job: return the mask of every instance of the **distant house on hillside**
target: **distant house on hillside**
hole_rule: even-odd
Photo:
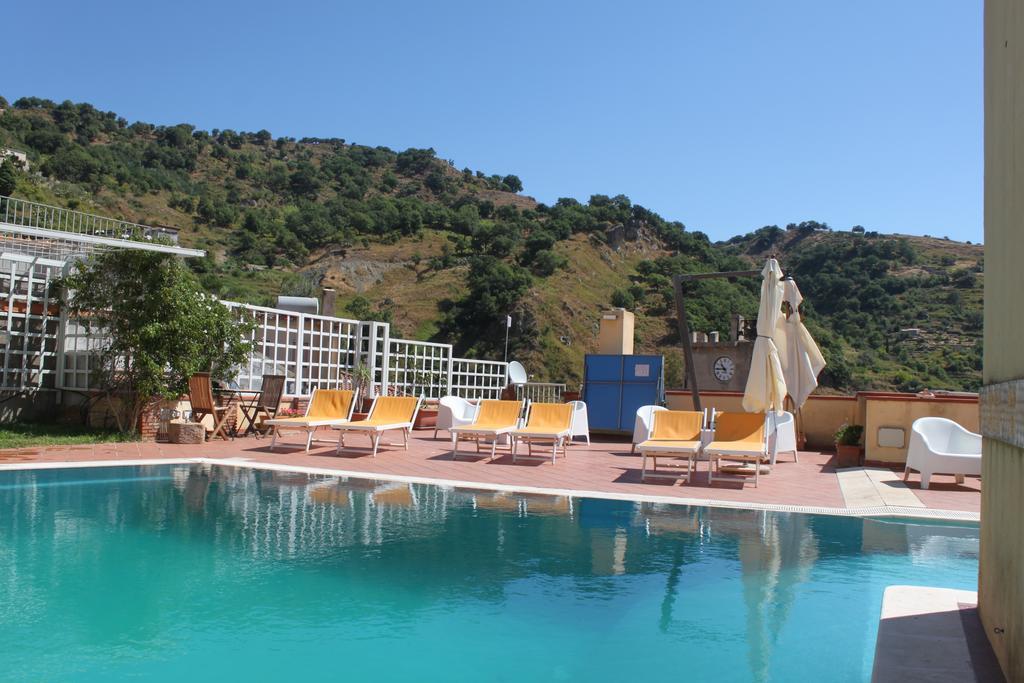
[[[13,158],[23,169],[27,170],[29,167],[29,163],[27,153],[17,150],[9,148],[0,148],[0,160],[9,158]]]

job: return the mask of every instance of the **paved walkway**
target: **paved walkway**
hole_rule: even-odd
[[[875,497],[846,497],[830,453],[802,452],[798,463],[788,454],[781,454],[772,474],[761,477],[758,489],[751,483],[707,483],[706,463],[701,463],[690,485],[669,480],[640,482],[641,456],[630,454],[630,443],[607,439],[570,447],[568,457],[557,462],[513,462],[506,450],[493,460],[464,458],[456,461],[450,460],[450,443],[442,434],[435,440],[432,431],[414,432],[408,452],[399,447],[383,447],[375,459],[355,434],[348,439],[350,448],[337,455],[333,446],[317,442],[307,455],[299,437],[280,441],[276,452],[269,451],[269,439],[249,438],[192,445],[153,443],[127,443],[0,450],[0,466],[30,466],[35,463],[204,458],[215,459],[237,459],[274,466],[316,468],[381,478],[399,477],[524,490],[542,489],[628,498],[658,497],[683,502],[745,506],[795,506],[873,514],[939,510],[950,511],[962,518],[975,518],[980,508],[980,480],[968,477],[962,486],[951,477],[935,476],[930,490],[921,491],[915,475],[905,488],[900,481],[901,475],[884,470],[860,470],[855,475],[874,491]]]

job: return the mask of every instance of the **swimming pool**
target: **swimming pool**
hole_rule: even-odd
[[[0,677],[16,680],[196,679],[249,680],[287,679],[509,681],[572,680],[869,681],[882,590],[892,583],[976,588],[978,526],[518,495],[205,465],[165,465],[0,472]]]

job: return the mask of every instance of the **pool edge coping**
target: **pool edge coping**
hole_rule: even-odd
[[[978,512],[895,506],[882,506],[862,508],[847,508],[738,501],[585,490],[527,486],[355,471],[278,463],[268,463],[241,458],[192,457],[182,458],[34,462],[0,464],[0,471],[13,471],[91,467],[146,466],[185,464],[203,464],[341,477],[431,485],[454,488],[474,488],[499,492],[557,496],[698,507],[722,508],[868,518],[885,517],[979,523],[981,518]]]

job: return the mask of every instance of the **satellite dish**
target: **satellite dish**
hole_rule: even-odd
[[[510,383],[516,385],[526,384],[529,378],[523,365],[516,361],[511,361],[508,365],[507,371]]]

